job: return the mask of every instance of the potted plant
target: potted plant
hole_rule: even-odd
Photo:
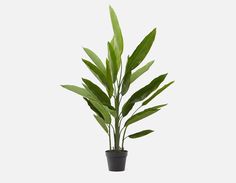
[[[140,111],[140,109],[144,107],[175,81],[172,81],[162,86],[161,85],[167,75],[166,73],[155,78],[146,85],[142,87],[131,95],[124,103],[122,100],[129,90],[131,84],[135,81],[150,68],[154,61],[150,61],[143,66],[138,68],[145,58],[149,51],[154,41],[156,33],[156,29],[153,29],[141,42],[130,56],[129,55],[126,62],[122,62],[123,42],[123,37],[117,17],[112,7],[109,7],[112,26],[114,34],[112,40],[107,43],[108,53],[108,57],[104,63],[94,52],[87,48],[83,49],[91,60],[82,59],[83,62],[97,79],[103,87],[102,88],[88,79],[82,78],[83,83],[83,87],[72,85],[61,85],[65,88],[82,96],[83,98],[94,113],[94,117],[99,124],[108,136],[109,144],[109,148],[106,152],[108,163],[109,171],[124,171],[127,154],[127,152],[124,147],[124,143],[127,138],[135,139],[152,133],[154,131],[149,129],[128,135],[126,133],[128,128],[138,121],[155,113],[167,104],[157,105]],[[136,104],[140,104],[139,107],[130,114]]]

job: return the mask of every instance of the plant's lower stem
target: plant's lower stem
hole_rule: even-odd
[[[119,124],[119,94],[118,94],[115,99],[115,103],[116,113],[117,114],[115,118],[115,150],[119,150],[120,133]]]
[[[122,142],[122,150],[124,150],[124,144],[125,136],[127,128],[126,126],[125,129],[123,133]]]
[[[110,130],[111,132],[110,128],[111,124],[109,124],[109,133],[108,131],[109,139],[109,150],[111,150],[111,135]]]

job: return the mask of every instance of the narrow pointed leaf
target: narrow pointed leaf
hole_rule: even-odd
[[[106,73],[104,73],[93,64],[90,62],[84,59],[82,59],[83,61],[90,70],[99,81],[106,87],[107,87],[107,83],[106,76],[104,74]]]
[[[106,107],[99,103],[100,102],[92,101],[93,100],[90,101],[95,108],[101,113],[105,122],[105,123],[110,124],[111,122],[111,117]]]
[[[160,110],[160,108],[166,105],[165,103],[164,105],[160,105],[156,106],[146,109],[143,111],[136,114],[132,116],[126,121],[125,125],[126,127],[138,121],[151,115]]]
[[[83,81],[94,95],[95,95],[102,104],[106,106],[111,107],[110,99],[109,98],[97,85],[90,81],[86,79],[82,79]]]
[[[129,88],[130,84],[131,75],[131,71],[127,72],[126,72],[124,77],[123,80],[121,94],[124,95],[126,94]]]
[[[93,106],[95,108],[102,114],[102,117],[106,122],[107,123],[109,124],[111,122],[111,118],[110,114],[113,115],[115,111],[113,110],[115,109],[111,109],[106,106],[103,105],[100,101],[91,91],[87,86],[88,85],[83,84],[84,87],[93,98],[93,99],[90,100],[90,102]]]
[[[115,118],[117,115],[115,110],[113,109],[111,109],[107,108],[110,114]]]
[[[128,61],[126,68],[128,70],[132,70],[138,66],[144,59],[148,53],[152,45],[155,38],[156,33],[156,29],[153,29],[142,41],[135,50]]]
[[[151,61],[149,62],[145,65],[133,73],[132,74],[130,79],[130,83],[134,82],[135,80],[147,71],[148,71],[151,66],[154,62],[155,61]]]
[[[127,92],[129,88],[131,81],[130,77],[131,77],[132,70],[136,68],[144,59],[148,53],[152,45],[155,38],[156,33],[156,29],[153,29],[142,41],[138,46],[130,57],[128,57],[128,61],[127,62],[125,74],[122,86],[122,95],[125,95]]]
[[[130,135],[128,137],[133,139],[145,136],[155,131],[151,130],[144,130]]]
[[[102,72],[105,72],[105,68],[100,58],[91,50],[87,48],[83,48],[86,53],[97,66]]]
[[[94,115],[95,118],[100,125],[104,130],[107,134],[108,133],[108,129],[103,119],[100,117],[96,115]]]
[[[115,37],[113,37],[113,38],[110,43],[111,43],[112,46],[114,50],[116,56],[116,60],[118,69],[119,70],[121,63],[121,54],[118,46],[116,40],[115,42]]]
[[[119,49],[120,54],[122,54],[123,50],[123,38],[119,23],[118,19],[115,12],[111,6],[109,8],[110,12],[110,16],[113,29],[114,35],[114,40],[117,45]]]
[[[112,73],[112,77],[113,83],[115,82],[117,78],[118,68],[117,64],[116,57],[114,50],[114,49],[110,43],[108,41],[108,56],[111,69]]]
[[[98,99],[88,87],[86,84],[82,83],[82,85],[83,85],[85,90],[93,97],[91,98],[88,99],[98,102],[100,102],[102,104],[99,99]]]
[[[133,94],[124,105],[122,109],[122,115],[125,116],[127,115],[134,105],[135,103],[143,100],[147,97],[155,90],[159,87],[159,86],[164,80],[167,75],[168,74],[164,74],[164,75],[159,76],[151,81],[150,83]]]
[[[111,71],[109,63],[109,60],[106,60],[106,72],[107,86],[107,90],[110,98],[111,98],[113,94],[113,90],[112,77]]]
[[[101,112],[91,103],[88,99],[84,97],[84,99],[87,103],[91,109],[92,110],[99,116],[103,119],[104,119],[104,118]]]
[[[84,97],[88,98],[93,99],[92,95],[87,91],[86,90],[86,89],[73,85],[61,85],[62,87],[73,92],[78,94]]]
[[[159,89],[150,97],[142,103],[142,105],[146,105],[147,104],[158,95],[168,87],[175,82],[173,81],[165,85]]]

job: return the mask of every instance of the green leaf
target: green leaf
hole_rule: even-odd
[[[118,70],[119,70],[121,63],[121,54],[117,44],[115,40],[115,39],[114,35],[113,38],[110,43],[111,43],[111,44],[114,49],[115,55],[116,55],[116,59]]]
[[[109,112],[114,118],[117,117],[116,111],[113,109],[111,109],[107,108]]]
[[[148,71],[151,66],[154,62],[155,61],[151,61],[149,62],[145,65],[133,73],[132,74],[130,79],[130,83],[134,82],[135,80],[147,71]]]
[[[100,102],[92,101],[93,100],[90,101],[95,108],[101,113],[105,122],[105,123],[110,124],[111,122],[111,117],[106,107],[99,103]]]
[[[95,66],[95,65],[88,61],[84,59],[82,59],[83,61],[86,65],[91,71],[98,80],[106,87],[107,87],[107,80],[105,74],[104,76],[105,72],[103,72]]]
[[[91,109],[92,110],[99,116],[100,116],[103,120],[104,118],[101,112],[90,102],[87,98],[83,97],[84,99],[87,103]]]
[[[124,95],[126,94],[129,88],[130,84],[131,75],[131,71],[127,72],[126,72],[124,77],[123,80],[121,94]]]
[[[89,80],[82,78],[84,79],[82,79],[85,84],[86,84],[89,89],[97,98],[102,104],[109,107],[110,109],[111,105],[110,100],[108,96],[95,84]]]
[[[142,137],[147,135],[155,131],[151,130],[144,130],[130,135],[128,137],[133,139],[136,138]]]
[[[61,85],[62,87],[73,92],[78,94],[82,96],[87,98],[94,99],[91,94],[87,91],[86,90],[86,89],[73,85]]]
[[[107,90],[110,98],[111,98],[113,94],[113,92],[114,88],[113,90],[112,78],[111,71],[109,63],[109,61],[107,58],[106,63],[106,71],[107,85]]]
[[[163,104],[163,105],[154,106],[154,107],[146,109],[143,111],[136,114],[132,116],[126,121],[125,125],[126,127],[138,121],[151,115],[160,110],[160,108],[166,105],[167,104]]]
[[[83,48],[86,53],[100,70],[104,73],[105,72],[105,68],[100,58],[91,50],[87,48]]]
[[[94,115],[95,118],[100,125],[105,131],[107,133],[108,133],[108,129],[103,119],[100,117],[96,115]]]
[[[100,102],[101,103],[99,100],[88,87],[86,84],[82,83],[82,84],[84,87],[84,89],[93,97],[91,99],[89,98],[91,100],[93,100],[97,102]]]
[[[134,105],[135,103],[143,100],[147,97],[155,90],[159,87],[159,86],[164,80],[167,75],[168,74],[164,74],[164,75],[159,76],[151,81],[150,83],[133,94],[124,105],[122,109],[122,115],[125,116],[127,115]]]
[[[158,95],[168,87],[175,82],[173,81],[171,81],[171,82],[165,85],[159,89],[150,97],[142,103],[142,105],[146,105],[147,104],[154,98]]]
[[[119,50],[120,54],[121,55],[123,51],[123,38],[122,34],[118,20],[118,19],[115,12],[111,6],[109,8],[110,12],[110,16],[113,29],[114,35],[114,39],[115,43],[117,46]]]
[[[112,77],[113,83],[115,82],[117,78],[118,68],[117,64],[116,57],[114,50],[114,49],[110,43],[108,41],[108,56],[111,69],[112,73]]]
[[[88,85],[83,84],[85,88],[88,92],[89,93],[92,95],[93,99],[94,100],[90,100],[90,102],[94,107],[95,108],[101,113],[103,117],[101,118],[106,119],[104,120],[108,123],[112,122],[111,121],[110,113],[112,116],[115,112],[116,115],[116,113],[113,108],[111,109],[106,106],[103,105],[100,101],[92,92],[87,86]]]
[[[126,66],[127,71],[130,70],[132,70],[138,66],[144,59],[148,53],[154,41],[156,33],[156,28],[155,28],[146,36],[138,46],[130,57]]]

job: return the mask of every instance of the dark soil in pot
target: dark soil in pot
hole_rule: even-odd
[[[129,151],[124,150],[122,151],[108,150],[107,149],[106,154],[108,165],[109,171],[124,171],[125,169],[126,159],[128,152]]]

